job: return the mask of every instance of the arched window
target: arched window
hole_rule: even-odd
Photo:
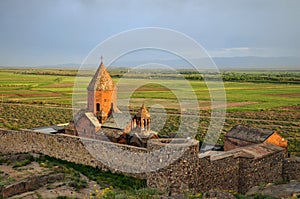
[[[96,111],[100,111],[100,103],[97,103],[96,106]]]

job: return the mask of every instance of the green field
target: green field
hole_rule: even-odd
[[[28,70],[20,69],[2,69],[0,72],[0,89],[1,102],[7,103],[11,103],[15,102],[19,103],[38,104],[53,104],[70,106],[72,103],[72,95],[74,82],[76,73],[72,70],[66,71],[60,73],[53,73],[53,75],[49,75],[50,69],[44,70],[45,75],[43,75],[43,70],[39,70],[38,73],[28,74]],[[227,111],[253,111],[269,109],[276,109],[280,110],[285,107],[300,106],[300,79],[299,84],[277,83],[232,82],[224,82],[224,86],[226,91]],[[173,92],[174,90],[167,88],[175,88],[181,93],[185,92],[184,87],[188,80],[175,80],[169,79],[155,80],[156,84],[153,84],[143,85],[144,80],[140,79],[127,78],[126,80],[128,85],[121,84],[121,86],[131,87],[132,85],[139,84],[143,86],[134,92],[131,97],[133,105],[139,105],[141,100],[146,101],[156,101],[160,102],[167,108],[172,108],[171,106],[177,103],[177,99]],[[187,82],[191,85],[199,103],[200,108],[209,109],[210,103],[210,98],[208,89],[204,81],[194,80],[190,80]],[[118,83],[119,79],[114,77],[115,82]],[[121,92],[125,90],[124,88],[119,88]],[[88,81],[90,77],[83,77]],[[122,99],[122,93],[119,93],[119,94]],[[164,81],[164,86],[160,85]],[[185,95],[190,96],[187,92]],[[83,92],[86,92],[84,87]]]
[[[289,150],[295,153],[300,150],[300,87],[299,72],[241,72],[229,73],[223,73],[227,105],[227,112],[225,124],[222,130],[222,135],[235,125],[241,124],[276,130],[289,140]],[[74,81],[76,77],[76,70],[36,69],[1,69],[0,71],[0,112],[0,128],[18,129],[69,122],[72,118],[72,97]],[[160,134],[166,134],[177,130],[179,118],[178,112],[180,99],[184,100],[188,108],[192,111],[200,111],[201,115],[200,126],[197,130],[197,139],[203,140],[210,122],[211,106],[209,90],[205,82],[196,78],[191,78],[191,74],[185,71],[187,79],[181,78],[172,78],[172,74],[163,74],[158,78],[154,75],[136,74],[120,79],[124,71],[111,71],[114,80],[118,85],[118,95],[120,107],[124,106],[123,101],[130,96],[130,107],[136,110],[144,102],[148,108],[158,104],[166,109],[168,114],[165,126],[160,130]],[[86,84],[80,84],[83,102],[86,98]],[[88,82],[90,78],[85,75],[78,78],[84,82]],[[154,114],[152,121],[160,122],[160,118]],[[198,102],[200,110],[195,109],[194,99]],[[130,91],[135,85],[139,85],[136,90]],[[186,88],[185,84],[192,87],[192,91]],[[197,122],[190,123],[197,126]],[[222,143],[222,136],[218,142]],[[152,129],[156,130],[154,125]]]
[[[43,104],[41,103],[62,104],[71,104],[72,93],[73,87],[74,77],[69,76],[39,75],[23,74],[17,73],[20,71],[16,69],[12,70],[0,70],[0,86],[1,90],[0,94],[2,98],[2,102],[13,102],[30,103],[28,104],[36,103]]]

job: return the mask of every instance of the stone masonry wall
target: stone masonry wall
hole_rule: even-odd
[[[89,165],[95,167],[97,166],[102,169],[105,166],[100,164],[98,165],[96,160],[90,155],[81,142],[79,137],[64,135],[63,136],[29,131],[10,131],[0,130],[0,153],[5,154],[23,153],[30,152],[40,153],[51,156],[57,158],[81,164]]]
[[[92,142],[88,139],[83,139],[76,136],[73,136],[61,134],[52,134],[42,133],[30,131],[15,131],[1,130],[0,128],[0,154],[7,154],[26,153],[30,152],[39,153],[64,160],[75,163],[87,165],[98,168],[105,171],[109,170],[113,172],[118,172],[118,171],[108,166],[105,162],[95,158],[96,156],[88,151],[87,148],[93,146],[87,142]],[[107,142],[101,141],[97,141],[96,146],[107,150],[113,147],[119,147],[125,151],[129,151],[133,153],[145,153],[146,149],[131,146],[127,145],[123,145]],[[142,174],[128,173],[124,172],[124,174],[144,179],[146,178],[146,174]],[[131,159],[131,161],[139,161],[137,160]],[[110,158],[113,159],[113,156]],[[127,171],[129,170],[123,169]]]
[[[239,175],[238,170],[239,163],[239,159],[233,156],[229,156],[219,159],[215,160],[211,160],[209,157],[198,159],[199,166],[197,171],[197,178],[195,182],[195,186],[194,188],[197,192],[208,191],[216,188],[224,190],[238,190]]]
[[[241,193],[245,193],[252,187],[258,185],[262,183],[266,183],[280,181],[282,180],[282,172],[284,156],[285,156],[284,151],[280,151],[280,152],[269,154],[266,156],[258,158],[252,159],[254,158],[240,158],[239,173],[239,187],[238,192]]]
[[[174,162],[170,165],[157,171],[148,174],[147,181],[147,185],[150,187],[159,188],[160,190],[172,193],[185,192],[183,191],[198,192],[202,192],[217,188],[219,189],[232,190],[238,190],[238,184],[239,180],[238,171],[238,158],[235,158],[232,156],[217,160],[210,160],[210,157],[199,158],[198,155],[191,157],[185,156],[181,158]]]
[[[260,144],[255,146],[250,146],[226,152],[210,152],[206,154],[197,155],[196,150],[197,152],[197,145],[191,146],[183,156],[168,166],[148,174],[147,181],[148,186],[157,188],[172,193],[188,191],[199,192],[207,191],[212,189],[234,190],[244,194],[250,187],[265,183],[278,181],[282,179],[282,172],[284,156],[284,149],[268,144]],[[149,145],[153,148],[153,144],[151,140]]]
[[[153,139],[148,142],[147,149],[101,141],[89,139],[84,139],[74,136],[59,134],[54,135],[29,131],[12,131],[0,129],[0,154],[10,154],[31,152],[40,153],[64,160],[80,164],[89,165],[104,170],[109,170],[144,179],[147,179],[147,186],[157,188],[172,193],[181,193],[188,190],[191,192],[201,192],[216,188],[237,191],[244,193],[252,186],[258,185],[262,182],[273,182],[282,179],[300,179],[300,158],[289,159],[285,159],[284,150],[269,144],[262,144],[245,147],[226,152],[207,152],[204,154],[199,154],[199,144],[196,140],[178,139],[171,141],[171,139]],[[136,173],[142,168],[146,170],[142,173]],[[94,158],[101,153],[101,158]]]
[[[160,161],[162,164],[165,162],[169,163],[166,166],[162,165],[151,165],[154,170],[147,175],[147,185],[150,187],[157,188],[161,190],[174,193],[187,191],[193,189],[193,183],[196,181],[197,175],[194,173],[197,168],[199,149],[199,143],[194,140],[179,139],[174,141],[170,144],[170,139],[157,139],[159,140],[152,139],[154,140],[149,140],[147,146],[148,150],[154,154],[156,153],[155,157],[158,161],[153,160],[153,163],[159,164]],[[159,153],[161,148],[164,152]]]
[[[284,180],[292,180],[292,179],[296,180],[300,180],[300,157],[292,156],[290,158],[286,158],[283,163],[283,176]]]

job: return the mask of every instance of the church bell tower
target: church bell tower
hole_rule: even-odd
[[[89,84],[87,88],[88,96],[88,110],[89,112],[93,112],[97,117],[100,123],[103,124],[108,117],[115,111],[117,112],[116,95],[116,86],[106,68],[103,63],[102,56],[101,58],[101,62],[95,74]]]

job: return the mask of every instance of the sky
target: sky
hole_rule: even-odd
[[[28,65],[32,66],[58,64],[75,63],[80,64],[94,47],[113,35],[135,28],[152,27],[161,27],[176,30],[192,38],[204,47],[211,57],[225,57],[248,56],[272,57],[291,56],[300,57],[300,0],[294,0],[108,0],[0,0],[0,65],[4,66],[11,65]]]

